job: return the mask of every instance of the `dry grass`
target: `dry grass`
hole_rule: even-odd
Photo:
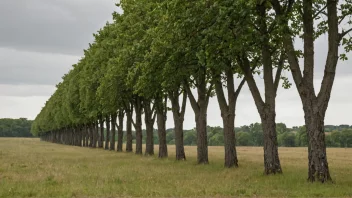
[[[18,139],[0,138],[0,197],[135,197],[241,197],[245,196],[254,197],[347,197],[352,196],[352,149],[328,149],[328,158],[332,176],[335,181],[335,184],[311,184],[306,182],[307,170],[307,148],[280,148],[280,155],[284,175],[263,176],[263,149],[256,147],[238,147],[238,153],[241,167],[234,169],[227,169],[223,167],[223,159],[224,153],[222,147],[209,147],[210,165],[196,165],[196,147],[186,147],[187,161],[178,162],[174,161],[174,146],[169,146],[169,159],[161,160],[155,157],[145,157],[137,156],[131,153],[119,153],[97,149],[73,147],[41,142],[37,139]]]

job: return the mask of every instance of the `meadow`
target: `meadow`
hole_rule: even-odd
[[[196,147],[190,146],[185,147],[187,161],[174,161],[175,150],[173,145],[168,145],[169,159],[157,159],[157,145],[155,146],[156,156],[152,157],[140,156],[130,153],[111,151],[107,151],[100,149],[85,148],[61,145],[43,142],[35,138],[0,138],[0,197],[352,197],[352,149],[338,148],[327,148],[329,164],[334,183],[307,183],[307,148],[278,148],[284,173],[281,175],[263,176],[263,149],[259,147],[238,147],[239,168],[227,169],[223,167],[224,149],[219,146],[209,147],[209,165],[196,165]]]

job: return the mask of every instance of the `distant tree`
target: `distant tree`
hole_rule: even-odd
[[[252,138],[250,134],[246,132],[238,132],[237,135],[237,139],[236,137],[237,143],[237,145],[240,146],[252,146],[253,144]]]
[[[305,126],[300,126],[302,127],[299,127],[296,133],[296,146],[299,146],[304,147],[308,146],[308,140]]]
[[[282,134],[288,131],[288,129],[286,125],[287,124],[281,123],[277,123],[276,125],[276,129],[278,134]]]
[[[254,146],[263,146],[263,132],[262,127],[260,123],[253,123],[255,124],[250,124],[249,129],[250,127],[250,132]]]
[[[295,134],[291,132],[284,132],[279,135],[278,136],[278,140],[279,146],[290,147],[295,147]]]
[[[33,121],[29,120],[28,120],[25,118],[14,119],[6,118],[2,118],[4,119],[0,119],[0,137],[30,137],[34,136],[31,133],[31,129]]]

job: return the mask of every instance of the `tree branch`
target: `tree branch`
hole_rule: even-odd
[[[154,102],[152,107],[151,112],[155,112],[156,108],[156,102]]]
[[[275,93],[277,93],[279,83],[281,75],[283,69],[284,61],[284,57],[285,53],[283,52],[282,52],[280,57],[277,70],[274,83]]]
[[[241,57],[238,57],[239,63],[241,64],[239,64],[243,72],[244,72],[245,78],[248,84],[250,90],[252,94],[254,100],[258,108],[262,108],[264,105],[265,104],[261,96],[258,88],[255,81],[252,73],[250,69],[250,62],[245,54]]]
[[[211,97],[211,92],[212,92],[214,88],[214,84],[215,83],[211,82],[206,95],[206,105],[208,106],[210,95]]]
[[[213,79],[213,82],[214,80],[216,94],[220,108],[222,112],[225,111],[227,112],[229,108],[225,97],[223,89],[220,74]],[[230,90],[227,91],[230,92]]]
[[[237,100],[238,97],[240,92],[246,81],[245,78],[243,78],[240,83],[235,93],[235,99]]]
[[[181,116],[184,116],[186,108],[187,98],[187,93],[185,90],[183,93],[183,98],[182,103],[181,110],[180,114],[181,112]]]
[[[343,32],[339,34],[339,43],[341,41],[343,37],[347,35],[348,33],[352,31],[352,28],[348,29],[347,31],[343,31]]]
[[[280,3],[278,0],[271,0],[271,3],[277,15],[282,15],[282,11]]]
[[[154,125],[156,117],[156,114],[157,116],[156,111],[153,112],[152,120],[151,120]]]
[[[303,78],[301,70],[299,64],[298,58],[297,58],[293,43],[292,39],[291,37],[286,35],[284,39],[284,44],[286,53],[287,53],[289,65],[290,65],[291,72],[296,85],[297,89],[300,89],[300,86]]]
[[[347,15],[343,15],[339,21],[338,23],[341,24],[341,23],[345,18]]]
[[[167,113],[168,109],[167,108],[167,103],[168,97],[169,96],[165,95],[163,107],[163,115],[164,113],[163,117],[164,115],[166,121],[167,118]]]
[[[326,60],[324,74],[319,93],[317,97],[318,101],[318,105],[320,109],[325,113],[329,102],[332,89],[336,73],[336,68],[338,60],[338,48],[339,44],[336,40],[337,37],[339,37],[338,29],[337,10],[337,5],[335,0],[327,0],[328,8],[327,6],[328,16],[328,44],[329,48],[328,53]],[[347,32],[352,30],[350,28]]]
[[[136,127],[136,125],[133,118],[132,117],[131,121],[134,127],[135,129]]]
[[[187,92],[188,97],[190,101],[192,107],[195,112],[198,112],[199,110],[199,106],[197,102],[194,97],[193,93],[192,93],[190,88],[187,82],[185,80],[184,86]]]
[[[322,13],[326,15],[326,13],[324,13],[324,11],[327,7],[327,5],[324,6],[324,7],[315,14],[313,15],[313,19],[315,19],[318,15]]]

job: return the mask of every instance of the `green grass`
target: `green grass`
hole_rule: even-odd
[[[156,157],[148,157],[140,156],[130,153],[120,153],[98,149],[81,148],[41,142],[37,139],[20,139],[0,138],[0,197],[196,197],[293,197],[352,197],[352,149],[328,149],[328,158],[332,176],[335,182],[334,184],[307,183],[307,148],[279,148],[284,175],[263,176],[263,149],[258,147],[238,147],[240,168],[227,169],[223,167],[223,147],[209,147],[210,165],[196,165],[196,147],[186,147],[187,161],[178,162],[174,160],[174,146],[169,146],[169,159],[160,160]]]

